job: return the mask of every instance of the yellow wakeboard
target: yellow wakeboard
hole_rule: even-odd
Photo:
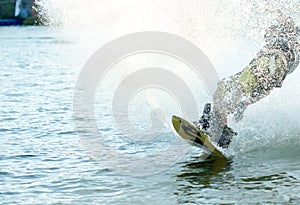
[[[222,152],[218,150],[217,146],[216,146],[210,141],[208,136],[200,129],[194,125],[183,119],[177,116],[172,116],[172,123],[174,128],[178,135],[192,145],[195,146],[199,147],[203,149],[210,154],[223,158],[226,158]]]

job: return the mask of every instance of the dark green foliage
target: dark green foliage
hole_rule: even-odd
[[[9,18],[14,18],[15,1],[2,1],[0,0],[0,18],[4,19]]]

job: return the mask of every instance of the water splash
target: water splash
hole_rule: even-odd
[[[76,27],[81,28],[77,34],[81,40],[87,44],[92,41],[94,46],[101,44],[98,39],[101,34],[101,39],[105,33],[110,39],[126,34],[139,31],[152,30],[164,31],[174,33],[184,37],[196,44],[206,53],[216,66],[227,71],[222,71],[226,75],[241,70],[241,67],[246,65],[263,43],[263,37],[264,29],[269,26],[274,18],[273,13],[274,9],[279,9],[289,14],[299,23],[300,17],[299,13],[300,7],[300,2],[293,0],[275,0],[277,1],[265,0],[262,1],[256,0],[245,1],[241,0],[219,0],[215,1],[197,0],[167,0],[163,1],[155,0],[150,1],[146,0],[88,0],[83,2],[78,0],[38,0],[42,13],[50,25],[60,25],[63,27]],[[230,60],[235,55],[240,55],[239,59]],[[231,70],[227,70],[231,64]]]
[[[204,32],[209,32],[215,37],[223,37],[227,35],[233,36],[237,35],[258,36],[257,31],[269,25],[273,10],[278,9],[289,14],[298,21],[300,17],[299,12],[300,6],[300,2],[293,0],[279,0],[275,1],[265,0],[252,0],[248,1],[238,0],[219,0],[215,1],[197,0],[188,0],[184,1],[176,0],[167,0],[162,2],[157,0],[148,1],[146,0],[128,0],[124,1],[120,0],[87,0],[83,2],[78,0],[39,0],[38,2],[42,13],[46,18],[49,24],[68,26],[72,25],[85,26],[97,26],[112,27],[122,23],[124,28],[129,27],[134,27],[137,29],[143,25],[155,27],[159,27],[165,24],[167,30],[171,29],[180,30],[188,36],[195,38]]]

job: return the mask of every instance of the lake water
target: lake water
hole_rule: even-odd
[[[250,108],[242,124],[233,127],[241,134],[233,141],[228,160],[214,159],[198,160],[199,150],[193,148],[181,158],[169,166],[163,168],[157,173],[136,176],[116,171],[103,165],[101,161],[93,160],[80,143],[74,123],[73,106],[74,87],[81,68],[89,55],[93,50],[82,46],[72,30],[62,32],[60,28],[52,27],[0,27],[0,182],[0,204],[104,204],[244,204],[300,204],[300,142],[299,137],[300,133],[298,112],[299,108],[298,82],[299,72],[295,71],[287,81],[287,85],[259,105]],[[108,121],[99,127],[110,137],[115,147],[129,156],[137,154],[144,156],[153,155],[163,147],[177,137],[167,126],[160,139],[151,143],[142,144],[120,141],[118,133],[114,125]],[[167,159],[161,152],[161,161],[157,161],[152,165],[159,167]],[[98,100],[99,106],[107,106],[107,100]],[[141,121],[148,121],[143,116],[135,115]],[[121,154],[119,163],[124,163]],[[139,164],[131,165],[139,169]],[[127,164],[121,164],[125,169]]]

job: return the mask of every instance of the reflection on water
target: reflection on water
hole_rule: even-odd
[[[206,161],[201,161],[197,158],[194,158],[190,161],[181,163],[176,176],[176,189],[174,194],[177,198],[177,204],[238,204],[250,204],[254,203],[271,204],[299,204],[300,198],[295,192],[300,186],[300,171],[286,171],[285,164],[290,167],[299,167],[299,160],[293,161],[293,163],[280,160],[270,160],[260,161],[254,157],[252,158],[239,158],[235,157],[227,160],[213,157],[209,157]]]
[[[231,169],[232,159],[226,159],[210,156],[204,160],[197,158],[193,158],[192,161],[187,162],[183,162],[180,170],[178,175],[176,176],[176,180],[178,189],[175,193],[178,197],[178,204],[195,203],[195,198],[204,197],[200,193],[205,189],[214,189],[220,183],[226,183],[226,181],[231,181],[232,177],[229,172]]]
[[[183,181],[183,180],[187,181],[187,187],[189,187],[189,185],[200,185],[204,188],[209,188],[212,181],[212,180],[215,181],[217,177],[218,178],[223,178],[224,174],[230,170],[231,166],[231,160],[224,159],[211,156],[206,160],[199,161],[199,159],[194,157],[193,161],[187,162],[188,163],[183,163],[183,165],[179,174],[177,175],[178,181]]]

